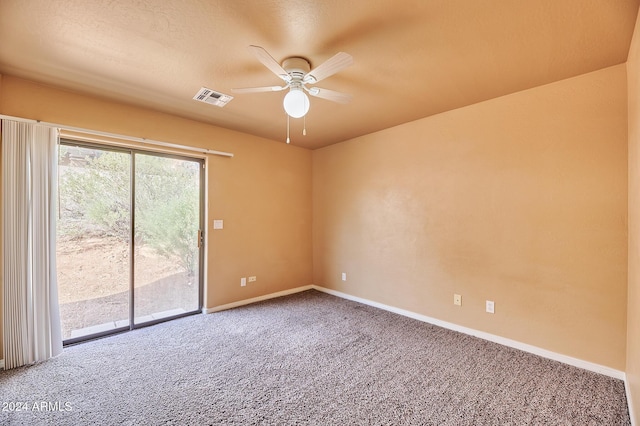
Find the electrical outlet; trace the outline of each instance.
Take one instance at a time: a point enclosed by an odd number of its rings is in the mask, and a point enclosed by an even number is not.
[[[242,286],[246,286],[247,282],[247,280],[244,276],[242,279],[241,277],[241,281],[240,285]]]
[[[461,295],[457,294],[454,294],[454,305],[461,306]]]
[[[494,301],[491,301],[487,300],[486,303],[486,312],[489,313],[495,313],[495,305]]]
[[[248,282],[256,282],[257,278],[256,276],[251,276],[248,278]]]
[[[347,275],[344,271],[341,275],[342,281],[346,281],[347,279]]]

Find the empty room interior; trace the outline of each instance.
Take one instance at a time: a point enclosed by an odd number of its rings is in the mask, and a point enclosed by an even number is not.
[[[12,424],[449,424],[640,424],[640,0],[422,1],[172,1],[0,0],[0,117],[2,121],[2,250],[0,416]]]

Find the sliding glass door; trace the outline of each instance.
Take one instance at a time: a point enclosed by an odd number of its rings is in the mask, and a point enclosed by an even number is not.
[[[57,223],[57,268],[60,310],[64,340],[75,340],[91,335],[112,331],[117,327],[129,327],[130,272],[131,214],[131,153],[92,147],[61,145],[59,152],[59,215]]]
[[[135,196],[134,305],[134,322],[139,324],[193,311],[200,307],[200,279],[199,263],[200,249],[200,197],[201,163],[189,160],[144,154],[135,154]]]
[[[57,264],[60,307],[64,342],[70,343],[198,312],[202,305],[202,246],[203,164],[201,160],[131,150],[111,149],[65,141],[60,146],[59,173],[59,216],[57,230]]]

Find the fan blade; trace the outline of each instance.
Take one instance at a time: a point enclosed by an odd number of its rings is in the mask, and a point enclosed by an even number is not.
[[[292,79],[283,67],[263,48],[259,46],[250,45],[249,50],[256,56],[259,61],[280,78],[288,82]]]
[[[353,57],[345,52],[340,52],[335,55],[306,74],[302,80],[306,83],[313,84],[326,78],[353,64]]]
[[[311,87],[313,88],[308,89],[309,94],[315,97],[317,97],[344,104],[346,104],[350,102],[352,98],[352,95],[327,89],[320,88],[316,87]]]
[[[264,92],[279,91],[283,90],[287,88],[287,86],[263,86],[265,87],[260,87],[240,88],[236,88],[230,89],[234,92],[239,93],[247,93]]]

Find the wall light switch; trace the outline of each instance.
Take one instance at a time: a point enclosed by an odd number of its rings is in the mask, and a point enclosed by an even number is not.
[[[344,271],[341,275],[341,277],[342,281],[346,281],[347,279],[347,275]]]
[[[486,303],[486,312],[489,313],[495,313],[495,305],[494,301],[491,301],[487,300]]]
[[[246,286],[247,282],[247,280],[244,276],[242,279],[241,277],[241,283],[240,285],[242,286]]]
[[[213,220],[213,228],[214,230],[223,229],[223,220],[219,220],[219,219],[217,220]]]
[[[255,276],[251,276],[248,278],[248,282],[255,282],[257,279],[257,277]]]

